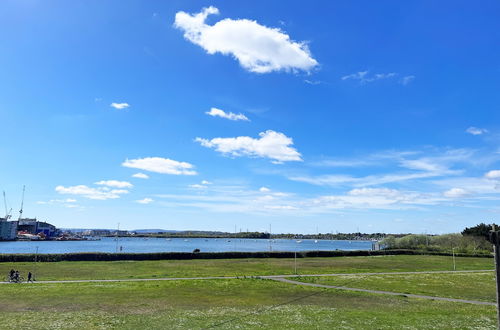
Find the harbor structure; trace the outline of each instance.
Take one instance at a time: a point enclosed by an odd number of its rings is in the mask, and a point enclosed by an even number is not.
[[[11,217],[11,213],[12,209],[8,210],[6,199],[5,190],[3,193],[5,209],[5,216],[2,218],[0,218],[0,240],[15,240],[17,236],[17,221],[8,221]]]

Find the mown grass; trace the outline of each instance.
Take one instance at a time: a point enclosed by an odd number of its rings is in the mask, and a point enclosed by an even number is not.
[[[143,278],[178,277],[221,276],[245,276],[287,274],[294,274],[294,259],[270,259],[226,259],[204,260],[161,260],[157,261],[65,262],[30,263],[24,262],[8,263],[0,263],[0,273],[5,277],[11,268],[19,270],[25,277],[28,271],[35,273],[37,280],[112,279]],[[444,256],[406,255],[390,256],[352,257],[317,258],[297,258],[298,274],[343,273],[407,271],[453,270],[452,258]],[[456,259],[457,270],[494,269],[493,259],[487,258],[474,258],[465,257]]]
[[[364,276],[362,275],[348,276],[318,277],[303,277],[295,280],[305,282],[365,289],[388,291],[402,293],[418,294],[442,297],[484,301],[496,302],[496,285],[494,272],[483,273],[425,274],[375,275]]]
[[[485,306],[378,295],[292,285],[269,280],[241,279],[237,280],[213,280],[94,283],[40,284],[3,285],[0,292],[0,328],[5,329],[163,329],[234,328],[255,329],[259,328],[276,329],[368,329],[495,329],[495,307]]]

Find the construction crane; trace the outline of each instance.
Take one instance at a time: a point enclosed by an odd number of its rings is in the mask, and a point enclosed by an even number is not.
[[[22,199],[21,203],[21,207],[19,213],[19,219],[17,220],[21,220],[22,218],[23,209],[24,199],[25,189],[25,185],[23,185]]]
[[[3,191],[4,204],[5,208],[5,216],[4,220],[7,221],[11,216],[11,214],[10,214],[12,210],[12,207],[9,211],[7,205],[7,204],[5,191]]]

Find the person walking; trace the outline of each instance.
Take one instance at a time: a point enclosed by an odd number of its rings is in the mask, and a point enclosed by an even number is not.
[[[31,272],[28,272],[27,282],[29,283],[30,282],[34,283],[33,282],[33,277]]]

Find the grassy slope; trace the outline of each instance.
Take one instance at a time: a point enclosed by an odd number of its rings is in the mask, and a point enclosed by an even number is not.
[[[6,329],[26,328],[61,329],[103,329],[107,328],[126,329],[206,328],[221,323],[218,328],[259,328],[292,329],[315,328],[319,329],[334,328],[420,329],[439,328],[448,329],[495,328],[495,308],[491,306],[481,306],[357,293],[345,292],[329,289],[303,287],[266,280],[241,279],[231,280],[112,283],[5,285],[0,292],[0,327]]]
[[[434,296],[455,298],[484,301],[496,302],[495,277],[494,271],[487,273],[467,273],[445,274],[391,275],[361,276],[344,276],[308,278],[306,277],[298,279],[298,281],[340,286],[396,292],[429,295]]]
[[[275,274],[294,274],[294,259],[226,259],[224,260],[196,260],[134,261],[96,262],[70,262],[38,263],[35,267],[34,263],[0,263],[0,273],[2,278],[7,275],[8,271],[12,268],[20,270],[25,277],[28,271],[35,272],[39,280],[96,279],[176,277],[214,276],[270,275]],[[441,270],[452,270],[452,261],[450,257],[436,256],[379,256],[377,257],[355,257],[313,258],[297,259],[298,270],[299,274],[332,273],[370,272]],[[485,258],[456,258],[457,270],[476,269],[493,269],[493,259]]]

